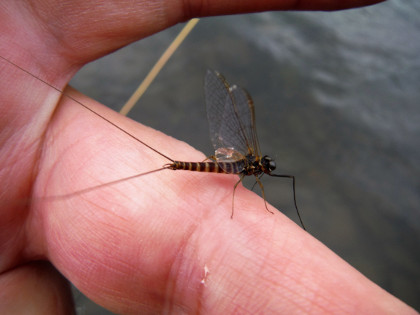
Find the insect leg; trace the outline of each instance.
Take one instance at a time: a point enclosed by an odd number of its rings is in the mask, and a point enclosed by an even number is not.
[[[231,219],[233,219],[234,211],[234,197],[236,189],[238,185],[238,184],[242,182],[245,176],[245,174],[240,174],[240,179],[238,181],[234,186],[234,188],[232,198],[232,208]]]
[[[254,188],[257,183],[257,182],[256,180],[251,189],[252,192]],[[258,179],[261,179],[264,174],[264,173],[259,176],[258,175]]]
[[[299,220],[303,229],[306,231],[306,229],[301,218],[300,213],[298,209],[296,200],[295,185],[295,176],[291,175],[285,175],[269,174],[269,176],[279,177],[288,178],[292,179],[293,188],[293,192],[294,202],[295,208],[298,215]]]
[[[212,155],[207,157],[201,162],[212,161],[210,162],[216,161],[216,157]]]
[[[271,213],[274,214],[274,212],[273,212],[268,209],[266,199],[264,190],[263,185],[258,176],[255,176],[256,182],[259,185],[262,192],[262,195],[263,197],[266,210]]]

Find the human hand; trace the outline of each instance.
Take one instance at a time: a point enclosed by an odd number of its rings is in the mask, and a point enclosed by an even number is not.
[[[159,167],[166,162],[144,147],[135,145],[121,133],[68,98],[64,98],[58,103],[60,95],[51,88],[2,61],[1,97],[2,101],[1,148],[3,200],[34,198],[29,205],[17,203],[3,203],[0,222],[2,251],[0,284],[9,304],[14,307],[22,300],[28,306],[39,309],[54,305],[65,309],[68,305],[68,287],[52,267],[34,260],[48,260],[69,280],[96,302],[118,313],[154,312],[169,311],[228,313],[237,312],[368,312],[378,311],[411,312],[408,307],[376,286],[281,214],[268,215],[259,197],[239,187],[235,196],[236,217],[230,221],[232,190],[237,178],[221,175],[166,171],[58,201],[41,200],[35,197],[59,195]],[[137,39],[148,35],[184,19],[186,15],[176,3],[154,8],[142,6],[128,8],[123,1],[120,8],[96,7],[91,3],[72,1],[65,7],[53,0],[50,7],[17,8],[17,3],[8,4],[8,10],[2,10],[2,31],[1,54],[58,87],[62,88],[82,64]],[[187,145],[118,115],[72,90],[66,90],[69,94],[168,155],[187,160],[202,160],[204,156]],[[201,15],[261,10],[287,7],[276,3],[263,8],[251,5],[233,8],[224,3],[218,6],[213,2],[214,8],[202,8]],[[69,14],[79,9],[80,14]]]

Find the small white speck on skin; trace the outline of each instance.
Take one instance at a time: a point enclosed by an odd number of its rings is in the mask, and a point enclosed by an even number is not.
[[[205,285],[209,274],[209,269],[205,263],[204,268],[204,276],[201,281],[201,283]]]

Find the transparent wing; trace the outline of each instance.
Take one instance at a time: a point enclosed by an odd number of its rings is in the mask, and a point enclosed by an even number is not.
[[[208,70],[205,79],[205,96],[210,132],[210,137],[216,152],[216,158],[222,160],[236,160],[250,154],[259,157],[260,153],[256,134],[255,121],[254,105],[248,93],[236,85],[230,86],[226,80],[222,75],[215,71]]]

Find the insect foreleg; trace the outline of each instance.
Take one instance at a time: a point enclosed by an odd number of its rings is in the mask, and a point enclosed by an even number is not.
[[[301,218],[297,205],[296,199],[295,186],[295,176],[291,175],[283,175],[269,174],[269,176],[279,177],[288,178],[292,179],[293,191],[294,202],[295,208],[297,212],[299,220],[303,229],[306,231],[306,229]]]

